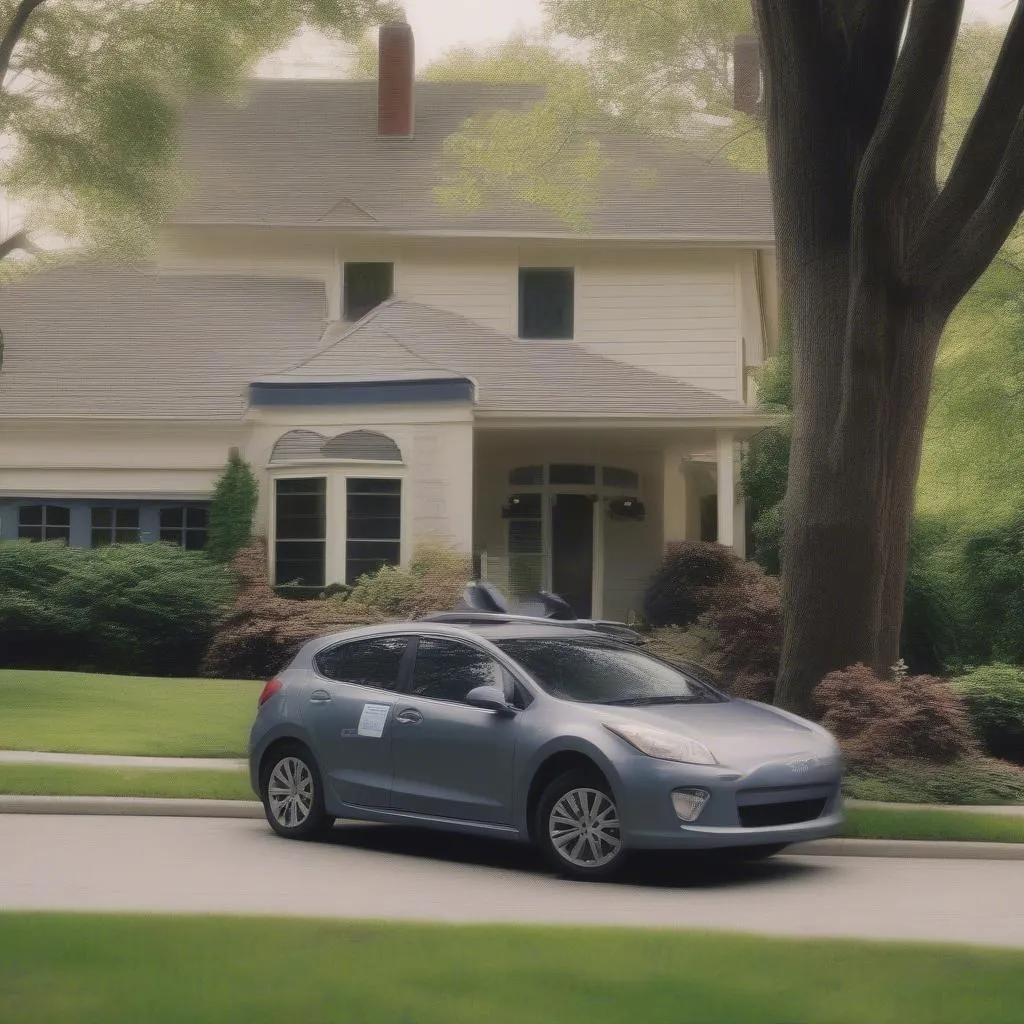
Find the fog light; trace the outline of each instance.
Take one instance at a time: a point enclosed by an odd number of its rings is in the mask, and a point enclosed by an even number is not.
[[[677,816],[681,821],[690,822],[696,820],[711,795],[706,791],[701,789],[681,789],[672,792],[672,800],[674,809]]]

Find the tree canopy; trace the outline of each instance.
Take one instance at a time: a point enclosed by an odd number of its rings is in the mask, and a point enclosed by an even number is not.
[[[279,48],[305,24],[355,43],[370,26],[397,16],[398,6],[390,0],[204,0],[0,0],[0,140],[0,187],[24,212],[24,224],[0,241],[0,258],[35,247],[34,238],[54,234],[75,243],[102,246],[120,253],[128,252],[166,215],[182,184],[173,171],[179,125],[186,101],[197,96],[233,97],[262,56]]]

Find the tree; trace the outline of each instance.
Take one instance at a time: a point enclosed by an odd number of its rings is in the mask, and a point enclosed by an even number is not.
[[[207,552],[216,562],[227,563],[249,542],[259,494],[258,484],[250,465],[236,452],[231,453],[228,464],[215,489],[209,513]]]
[[[25,209],[25,225],[0,239],[0,261],[19,251],[36,251],[35,237],[48,233],[118,251],[140,240],[166,215],[178,192],[173,168],[181,114],[188,99],[203,95],[232,96],[261,56],[283,45],[304,23],[353,42],[371,25],[395,16],[397,9],[392,0],[121,0],[0,0],[0,135],[7,143],[0,153],[0,189]]]
[[[992,74],[954,62],[963,0],[837,0],[805,4],[758,0],[754,4],[764,66],[763,118],[775,209],[782,286],[791,315],[794,398],[790,471],[785,503],[783,557],[786,636],[776,700],[787,708],[807,710],[810,690],[827,673],[862,661],[884,674],[897,661],[914,495],[936,354],[944,327],[959,302],[1002,249],[1024,209],[1024,13],[1019,6],[1002,41],[997,42]],[[606,68],[634,82],[633,92],[617,81],[620,100],[591,100],[610,119],[643,125],[641,97],[665,97],[660,133],[692,144],[725,135],[725,146],[757,134],[757,123],[719,119],[721,90],[714,72],[750,8],[740,1],[648,0],[641,11],[625,0],[547,0],[551,27],[589,43],[581,63],[593,84]],[[449,147],[459,158],[465,198],[481,195],[498,158],[524,123],[501,113]],[[977,109],[949,92],[955,76],[985,84]],[[564,143],[571,138],[573,112],[547,100]],[[563,192],[570,192],[572,143],[559,150]],[[712,91],[703,96],[687,83],[700,80]]]

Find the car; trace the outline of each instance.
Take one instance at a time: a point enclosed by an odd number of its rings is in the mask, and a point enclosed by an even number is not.
[[[842,826],[842,756],[830,732],[785,710],[723,694],[696,668],[679,668],[620,637],[575,624],[499,613],[461,612],[416,621],[361,627],[310,641],[262,691],[249,742],[250,777],[272,830],[287,838],[306,839],[321,835],[340,819],[420,826],[536,844],[554,871],[573,879],[607,879],[619,872],[632,853],[643,850],[701,851],[712,855],[760,859],[798,842],[834,836]]]

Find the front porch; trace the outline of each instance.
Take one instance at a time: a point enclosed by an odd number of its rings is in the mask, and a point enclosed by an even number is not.
[[[735,431],[707,429],[482,429],[478,423],[474,440],[473,554],[480,575],[518,599],[543,587],[566,598],[578,615],[628,620],[641,614],[644,591],[669,542],[680,540],[720,541],[745,556],[746,510],[738,489],[740,442]]]

